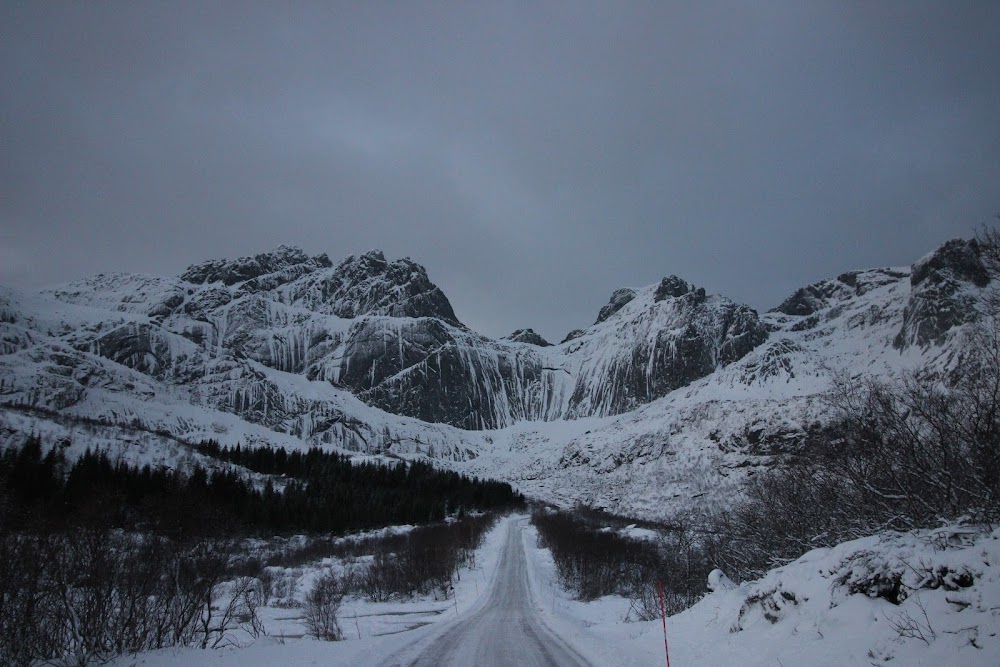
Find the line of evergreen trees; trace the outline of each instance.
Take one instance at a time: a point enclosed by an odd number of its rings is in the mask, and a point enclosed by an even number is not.
[[[212,470],[198,464],[184,471],[112,461],[106,452],[89,450],[71,463],[57,446],[44,454],[39,440],[33,439],[22,447],[0,450],[0,529],[24,530],[39,526],[95,525],[147,529],[170,534],[264,534],[302,532],[341,532],[404,523],[418,523],[441,520],[450,512],[507,508],[524,502],[508,484],[469,477],[416,462],[391,465],[369,462],[354,465],[348,457],[316,448],[301,452],[270,448],[222,448],[211,440],[196,447],[202,454],[239,466],[221,466]],[[263,485],[250,479],[246,469],[270,476]]]

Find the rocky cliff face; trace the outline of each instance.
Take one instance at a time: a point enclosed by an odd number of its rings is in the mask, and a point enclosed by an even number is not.
[[[599,315],[597,323],[561,347],[568,357],[566,365],[573,368],[573,389],[566,412],[567,416],[610,415],[628,411],[663,396],[743,357],[768,338],[767,328],[753,309],[719,296],[713,296],[675,276],[668,276],[657,285],[637,290],[617,290]]]
[[[623,301],[620,289],[612,299],[614,313],[602,308],[603,319],[568,343],[550,347],[534,333],[516,332],[513,340],[492,341],[437,319],[404,320],[368,318],[352,326],[342,353],[340,368],[328,377],[346,387],[363,400],[388,411],[470,429],[496,429],[524,420],[545,420],[621,413],[658,398],[742,357],[767,338],[767,331],[755,311],[720,297],[712,297],[675,277],[663,280],[672,286],[668,292],[661,288],[628,291],[632,297]],[[509,344],[538,340],[529,346]]]
[[[296,248],[282,246],[271,252],[233,260],[213,260],[192,266],[176,278],[104,274],[44,293],[40,297],[61,304],[91,309],[84,325],[63,319],[63,341],[77,351],[93,354],[164,383],[196,389],[201,401],[271,427],[282,421],[277,390],[258,387],[250,363],[333,385],[384,411],[467,429],[496,429],[524,420],[546,420],[621,413],[648,402],[739,359],[767,338],[767,331],[754,310],[708,294],[673,275],[646,289],[617,289],[593,326],[556,347],[528,329],[496,342],[469,331],[458,320],[446,296],[429,279],[424,268],[407,259],[389,261],[377,250],[334,264],[324,255],[310,256]],[[239,374],[247,388],[218,379]],[[224,392],[206,388],[233,385]]]
[[[894,342],[896,348],[905,349],[911,346],[925,347],[942,341],[947,332],[958,326],[976,320],[979,315],[979,292],[991,282],[991,275],[984,262],[981,249],[976,241],[951,240],[913,265],[911,276],[911,294],[905,310],[902,327]]]
[[[104,274],[31,295],[0,288],[0,436],[10,439],[82,418],[89,428],[137,429],[187,441],[211,437],[227,442],[337,445],[347,450],[429,456],[456,462],[477,460],[471,471],[505,476],[550,497],[558,485],[575,490],[573,498],[626,510],[643,503],[640,486],[676,484],[711,467],[695,495],[727,487],[729,465],[801,446],[823,419],[820,398],[835,373],[890,373],[907,365],[949,359],[949,350],[961,348],[963,327],[979,318],[982,295],[993,286],[997,270],[975,242],[953,241],[909,267],[853,271],[800,289],[765,315],[671,275],[647,287],[616,289],[591,326],[574,331],[554,346],[527,328],[495,341],[463,327],[445,296],[420,266],[407,259],[389,261],[377,250],[335,263],[287,246],[251,257],[198,263],[177,277]],[[694,454],[684,466],[648,477],[684,450],[719,453],[707,463]],[[586,475],[613,476],[621,494]]]

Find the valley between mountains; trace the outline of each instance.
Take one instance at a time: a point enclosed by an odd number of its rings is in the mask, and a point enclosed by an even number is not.
[[[421,459],[462,472],[505,480],[530,497],[565,506],[580,503],[627,515],[659,519],[724,507],[748,476],[789,454],[800,454],[832,418],[826,396],[837,377],[893,376],[918,367],[945,374],[959,362],[968,344],[968,326],[980,317],[979,301],[997,277],[976,241],[953,240],[907,266],[852,270],[803,287],[764,314],[671,275],[650,286],[616,289],[592,323],[551,344],[527,327],[497,341],[468,329],[424,268],[408,259],[389,260],[378,250],[338,261],[286,246],[256,256],[201,262],[177,276],[102,274],[32,293],[0,287],[0,440],[15,446],[37,435],[46,446],[62,445],[71,455],[85,445],[107,447],[126,462],[180,466],[203,459],[190,445],[210,438],[224,446],[271,445],[297,449],[319,446],[354,455]]]
[[[616,289],[591,324],[552,344],[527,327],[497,341],[468,329],[421,265],[374,251],[339,261],[284,246],[255,256],[198,263],[175,277],[106,273],[34,293],[0,288],[0,631],[0,662],[15,664],[380,664],[657,664],[666,657],[666,623],[678,665],[996,664],[1000,655],[997,569],[1000,461],[997,453],[1000,335],[996,320],[1000,235],[987,229],[978,240],[951,240],[908,266],[852,270],[804,287],[764,314],[670,274],[651,286]]]

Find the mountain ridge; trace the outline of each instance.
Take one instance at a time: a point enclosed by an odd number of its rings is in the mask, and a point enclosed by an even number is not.
[[[320,445],[357,453],[431,458],[444,465],[505,478],[542,497],[656,515],[704,496],[714,503],[755,467],[799,446],[829,415],[821,400],[836,373],[895,373],[926,363],[945,369],[961,348],[965,328],[979,319],[977,301],[998,274],[974,241],[948,241],[910,267],[857,270],[801,288],[765,314],[672,276],[646,287],[616,289],[593,324],[553,346],[529,329],[495,341],[465,327],[423,267],[407,259],[389,261],[377,250],[335,262],[288,246],[249,257],[196,263],[176,278],[106,273],[31,294],[0,288],[0,435],[13,443],[34,431],[52,442],[83,437],[85,419],[109,446],[129,427],[146,434],[142,450],[169,458],[183,455],[177,443],[211,437],[226,443],[272,443],[290,447]]]

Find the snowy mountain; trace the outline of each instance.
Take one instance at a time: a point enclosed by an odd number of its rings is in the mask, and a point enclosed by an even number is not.
[[[467,329],[424,268],[408,259],[389,261],[377,250],[333,264],[328,257],[285,246],[251,257],[203,262],[174,277],[106,273],[34,294],[0,288],[0,438],[13,443],[37,433],[47,443],[112,445],[123,457],[171,462],[194,456],[187,444],[211,437],[227,444],[323,445],[360,453],[435,458],[444,465],[510,480],[524,491],[561,502],[583,501],[614,510],[658,516],[724,500],[745,476],[782,453],[797,450],[830,416],[823,397],[836,374],[890,374],[927,364],[945,369],[962,350],[966,325],[978,317],[977,302],[997,274],[974,241],[955,240],[908,267],[854,271],[799,289],[775,309],[764,314],[671,276],[649,287],[617,289],[592,324],[553,346],[528,328],[496,341]]]

